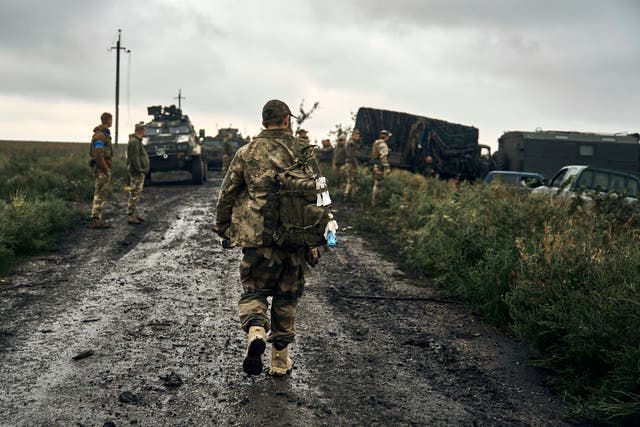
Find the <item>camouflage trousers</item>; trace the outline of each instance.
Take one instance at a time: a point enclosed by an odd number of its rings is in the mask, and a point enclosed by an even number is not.
[[[342,172],[341,172],[345,179],[344,196],[344,200],[355,200],[356,195],[358,190],[357,185],[358,169],[354,164],[348,163],[342,166]]]
[[[145,177],[144,173],[129,172],[130,188],[127,206],[127,215],[134,215],[136,212],[139,201],[140,202],[142,195],[141,195],[144,183]]]
[[[94,197],[93,199],[91,215],[92,219],[102,219],[103,210],[106,200],[108,188],[110,181],[111,175],[106,173],[96,167],[94,171],[95,183]]]
[[[268,248],[243,248],[243,258],[240,264],[240,279],[244,291],[239,302],[239,317],[243,329],[248,332],[250,326],[258,324],[264,327],[267,331],[271,330],[269,341],[284,345],[294,342],[295,332],[295,322],[298,300],[302,295],[304,288],[304,258],[302,254],[287,252],[280,249]],[[267,297],[272,297],[269,317]]]
[[[373,174],[373,178],[374,182],[372,191],[372,195],[371,206],[375,206],[380,193],[381,192],[384,179],[384,173],[382,169],[378,166],[374,164]]]
[[[347,179],[345,165],[346,167],[346,163],[341,165],[336,165],[334,169],[334,171],[336,179],[336,184],[339,192],[343,192]]]

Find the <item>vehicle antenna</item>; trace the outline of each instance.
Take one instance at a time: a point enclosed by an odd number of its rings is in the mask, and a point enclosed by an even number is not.
[[[174,97],[174,99],[178,99],[178,108],[181,109],[181,102],[184,98],[185,99],[187,98],[181,95],[181,89],[179,89],[179,93],[177,97]]]

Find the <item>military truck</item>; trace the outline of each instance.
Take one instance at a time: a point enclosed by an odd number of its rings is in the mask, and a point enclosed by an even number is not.
[[[182,170],[190,172],[193,184],[202,184],[206,179],[207,164],[206,159],[206,151],[200,139],[204,137],[204,131],[200,130],[200,135],[196,134],[194,127],[187,115],[183,115],[182,110],[173,106],[149,106],[147,110],[149,115],[153,116],[153,120],[145,124],[145,134],[142,141],[150,158],[150,171],[148,176],[150,180],[152,172]]]
[[[523,171],[540,173],[548,178],[565,165],[583,165],[630,172],[636,175],[640,174],[640,134],[605,134],[557,131],[510,131],[505,133],[498,139],[498,149],[493,155],[493,169],[498,170]]]
[[[234,152],[247,142],[242,136],[237,128],[227,128],[219,129],[217,134],[214,138],[209,136],[204,138],[204,143],[207,153],[207,160],[208,168],[213,169],[221,169],[222,165],[222,157],[223,153],[222,146],[222,142],[230,135],[231,137],[230,142]]]
[[[392,168],[400,168],[428,175],[433,174],[445,179],[451,178],[472,180],[483,177],[491,168],[490,147],[478,144],[478,129],[474,127],[406,113],[363,107],[357,111],[355,127],[362,134],[357,157],[365,163],[369,161],[373,142],[378,139],[380,131],[386,129],[393,134],[387,142],[390,150],[389,161]]]

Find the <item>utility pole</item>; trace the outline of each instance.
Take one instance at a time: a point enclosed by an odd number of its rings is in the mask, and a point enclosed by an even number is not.
[[[179,106],[178,107],[180,110],[181,108],[181,100],[186,99],[186,97],[183,97],[181,94],[181,89],[179,89],[179,93],[177,97],[174,97],[174,99],[178,99]]]
[[[116,76],[115,99],[115,144],[117,147],[118,141],[119,115],[119,91],[120,69],[120,50],[126,50],[128,54],[131,51],[121,46],[121,29],[118,29],[118,34],[116,46],[111,46],[110,50],[116,49]]]

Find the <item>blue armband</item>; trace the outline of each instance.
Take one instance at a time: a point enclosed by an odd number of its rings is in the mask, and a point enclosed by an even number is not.
[[[94,148],[104,148],[105,146],[104,142],[100,140],[96,140],[94,143]]]

